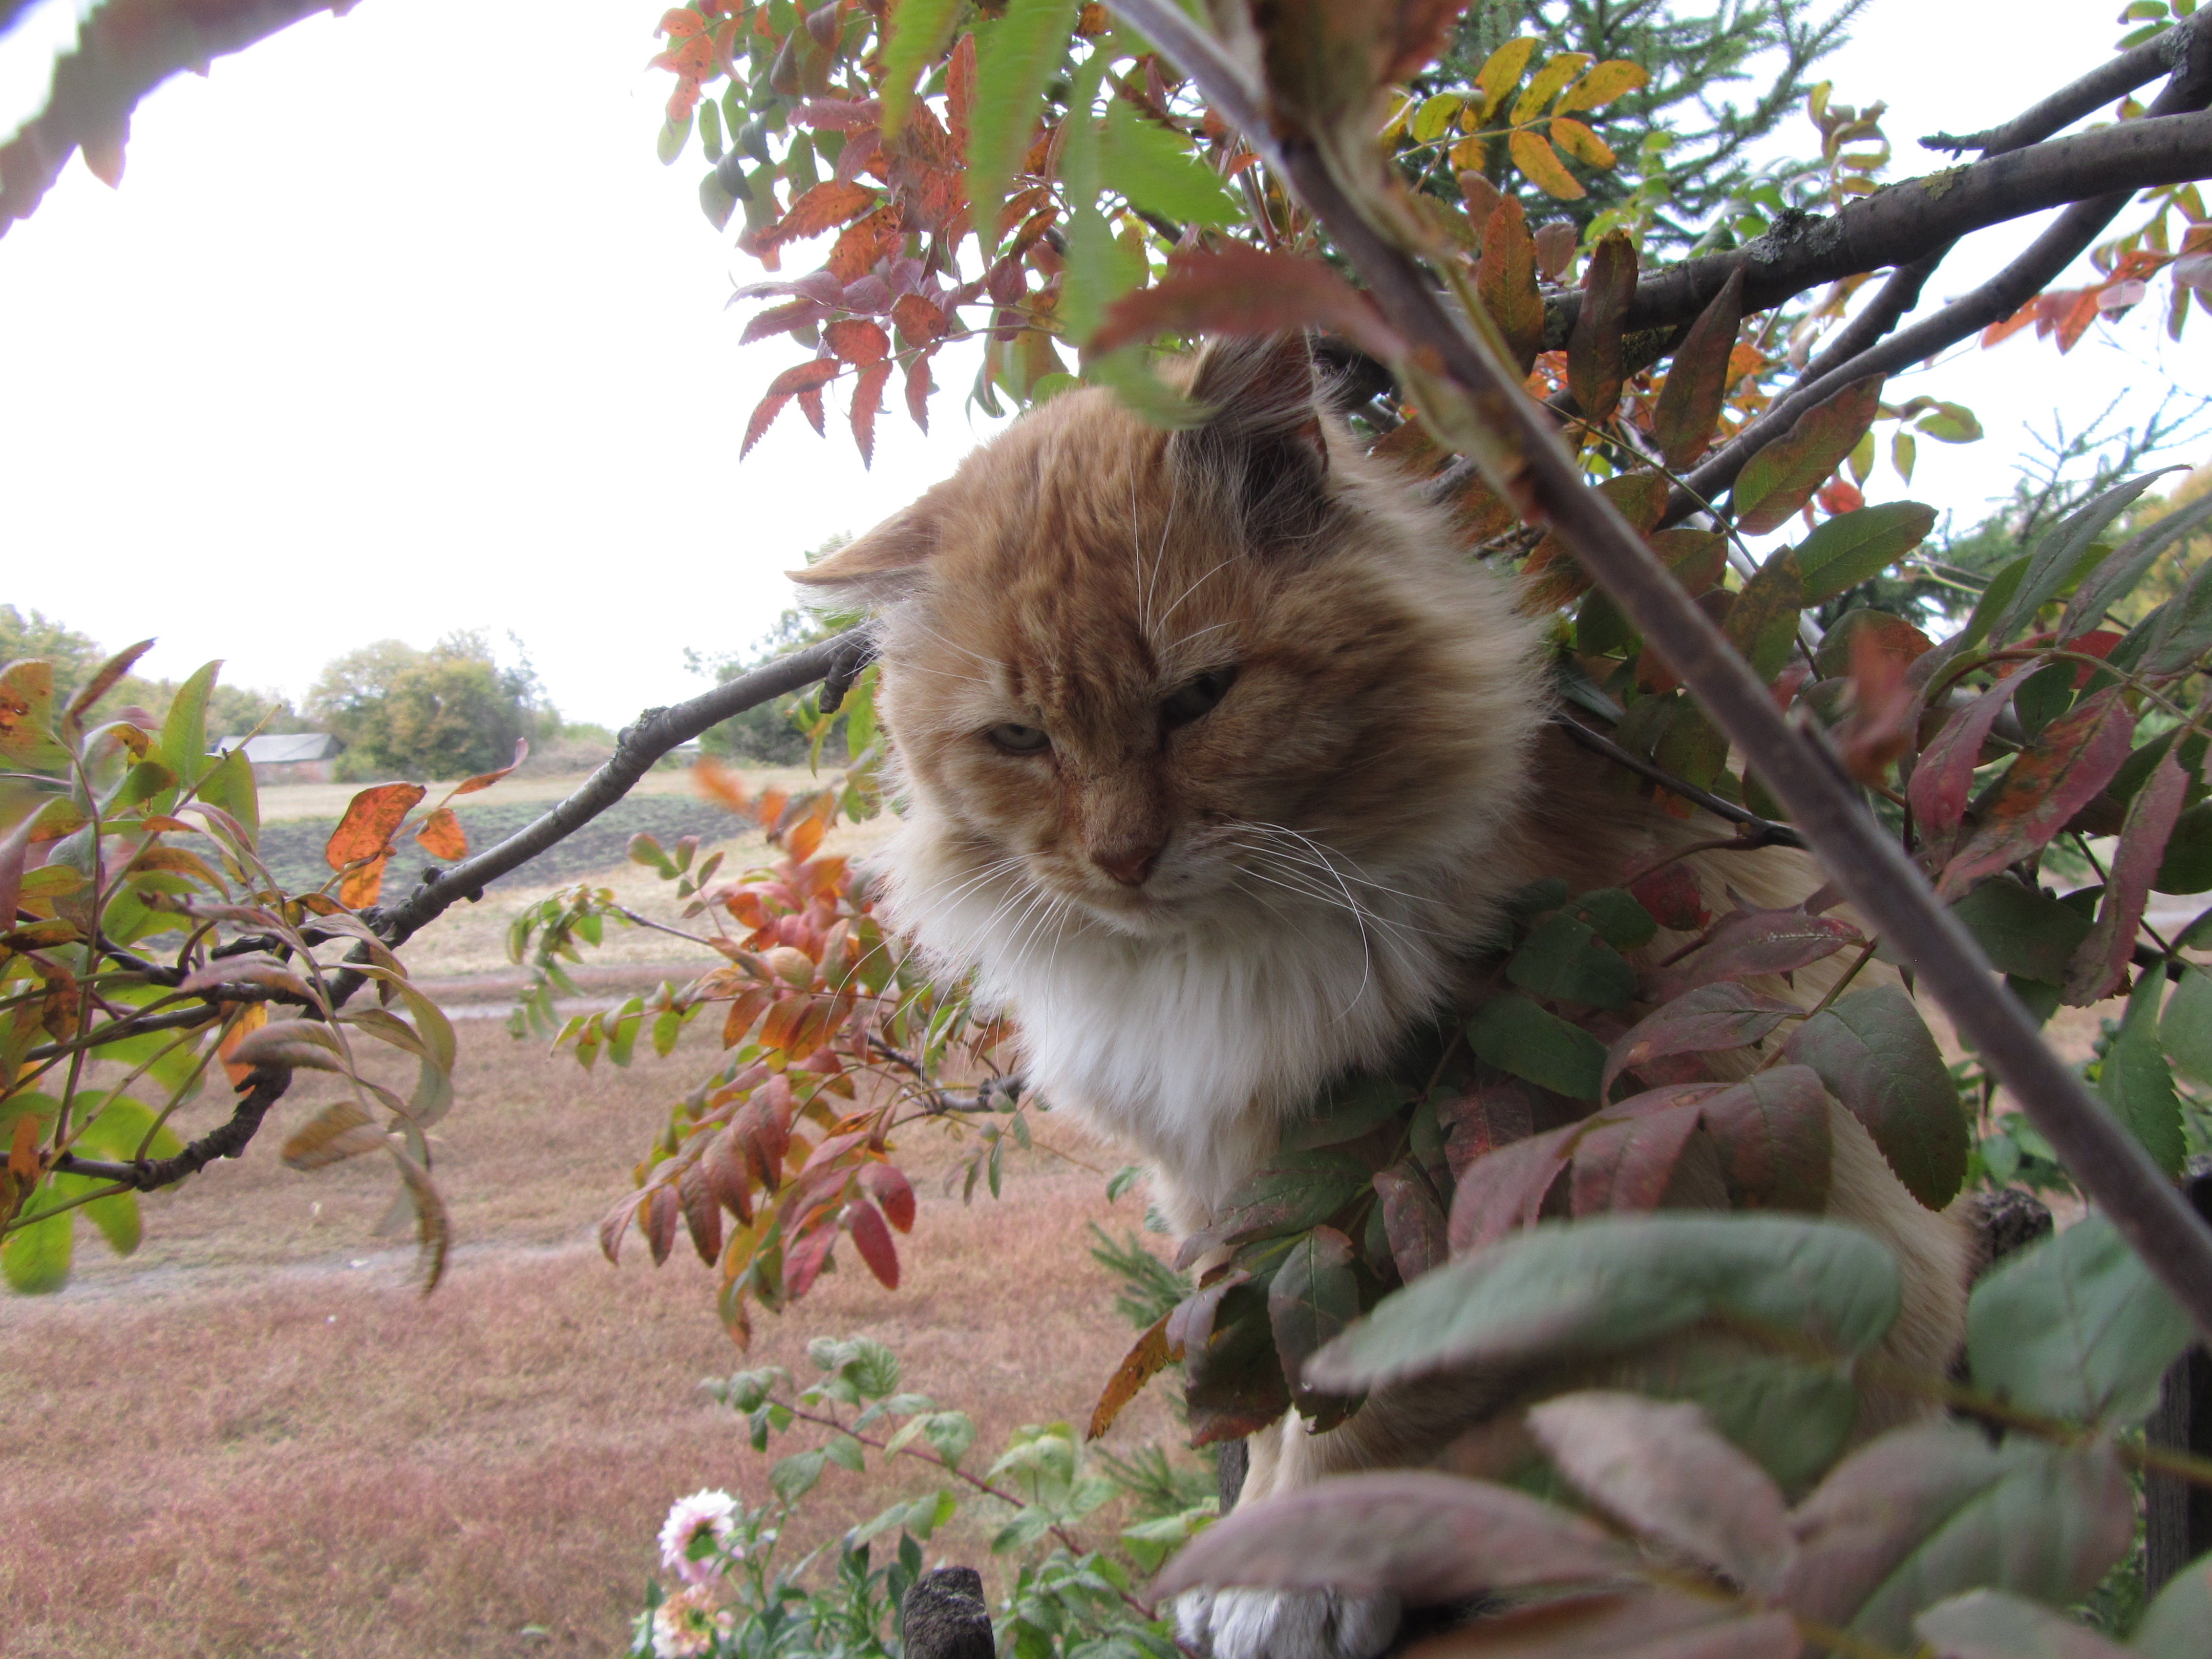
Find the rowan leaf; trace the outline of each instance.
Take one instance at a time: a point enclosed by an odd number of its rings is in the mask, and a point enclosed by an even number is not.
[[[1219,229],[1240,223],[1245,216],[1241,200],[1229,191],[1220,177],[1192,152],[1188,139],[1140,116],[1129,101],[1116,97],[1109,103],[1097,164],[1104,184],[1138,207],[1180,223]]]
[[[204,665],[186,678],[174,694],[163,721],[161,740],[161,756],[176,775],[179,788],[195,784],[210,766],[204,716],[222,663],[219,659]],[[155,798],[156,811],[167,811],[174,805],[174,795],[166,789]]]
[[[1499,331],[1522,373],[1527,374],[1543,341],[1543,303],[1537,284],[1534,243],[1518,200],[1507,195],[1492,214],[1486,227],[1476,274],[1476,290],[1486,312]]]
[[[1609,145],[1585,124],[1565,116],[1555,116],[1549,124],[1549,135],[1553,143],[1575,159],[1595,169],[1607,170],[1617,165],[1617,156]]]
[[[2166,1009],[2160,1024],[2161,1043],[2172,1064],[2197,1082],[2212,1084],[2212,973],[2193,963],[2183,972],[2180,982]]]
[[[1784,1047],[1786,1058],[1813,1069],[1838,1101],[1864,1124],[1892,1169],[1915,1198],[1929,1209],[1941,1209],[1955,1196],[1965,1179],[1971,1138],[1956,1084],[1911,999],[1897,986],[1884,985],[1852,991],[1803,1024]]]
[[[1589,53],[1562,52],[1548,57],[1521,93],[1509,118],[1516,126],[1533,120],[1542,112],[1544,106],[1577,78],[1593,61]]]
[[[1600,107],[1630,92],[1649,84],[1650,72],[1638,64],[1626,60],[1607,60],[1594,65],[1553,107],[1556,116]]]
[[[1858,930],[1847,921],[1832,915],[1814,915],[1796,908],[1775,910],[1737,910],[1716,923],[1696,951],[1657,976],[1652,1000],[1668,1002],[1701,986],[1738,981],[1757,975],[1792,972],[1862,939]]]
[[[1012,0],[1001,15],[975,30],[977,54],[975,96],[969,114],[967,191],[972,222],[986,258],[996,254],[998,215],[1042,113],[1042,100],[1046,82],[1067,53],[1079,0]]]
[[[1176,1351],[1164,1334],[1173,1312],[1162,1316],[1140,1336],[1110,1377],[1094,1411],[1086,1431],[1085,1440],[1101,1439],[1126,1406],[1176,1358]]]
[[[371,787],[356,793],[325,844],[325,860],[335,872],[388,850],[392,837],[410,811],[428,794],[422,785],[392,783]]]
[[[1840,1353],[1862,1353],[1881,1340],[1896,1317],[1899,1293],[1896,1266],[1881,1245],[1858,1229],[1808,1218],[1662,1212],[1543,1226],[1476,1251],[1384,1297],[1367,1316],[1308,1362],[1306,1380],[1315,1386],[1349,1390],[1465,1365],[1506,1371],[1522,1365],[1634,1350],[1715,1316],[1804,1332]]]
[[[1529,129],[1517,128],[1508,136],[1508,149],[1515,165],[1528,178],[1556,199],[1574,200],[1586,197],[1587,191],[1567,169],[1550,142]]]
[[[1528,1413],[1528,1429],[1554,1464],[1582,1492],[1639,1534],[1676,1548],[1758,1595],[1770,1595],[1778,1588],[1794,1553],[1782,1493],[1761,1468],[1717,1431],[1698,1406],[1662,1403],[1629,1393],[1592,1390],[1557,1396]]]
[[[1951,714],[1934,740],[1927,744],[1914,769],[1906,792],[1923,835],[1940,835],[1956,828],[1962,822],[1971,792],[1972,780],[1995,721],[2026,678],[2025,669],[2002,679],[1964,708]]]
[[[942,54],[951,36],[960,12],[960,0],[896,0],[888,16],[880,86],[882,133],[890,137],[903,129],[914,101],[916,84],[922,74]]]
[[[823,341],[839,359],[863,367],[879,362],[890,352],[890,338],[880,325],[866,319],[848,318],[828,323],[823,331]]]
[[[852,1202],[846,1212],[846,1222],[856,1249],[871,1272],[886,1289],[896,1290],[900,1281],[900,1267],[891,1232],[881,1212],[865,1199]]]
[[[1267,1297],[1276,1353],[1298,1412],[1318,1427],[1333,1426],[1344,1417],[1346,1402],[1333,1396],[1316,1395],[1298,1382],[1304,1360],[1349,1326],[1359,1314],[1358,1287],[1352,1267],[1355,1253],[1349,1239],[1333,1228],[1317,1225],[1292,1243],[1270,1283]]]
[[[2190,779],[2170,746],[2145,785],[2131,799],[2094,923],[2071,959],[2064,978],[2064,999],[2069,1005],[2084,1007],[2112,994],[2130,963],[2153,883],[2158,876],[2189,789]]]
[[[1654,433],[1667,466],[1677,471],[1688,468],[1711,446],[1724,402],[1732,359],[1740,328],[1745,283],[1742,265],[1736,266],[1694,322],[1673,357],[1654,412]]]
[[[2145,1611],[2136,1627],[2131,1650],[2141,1659],[2203,1659],[2204,1632],[2212,1628],[2212,1554],[2201,1556],[2178,1572]]]
[[[1516,86],[1539,43],[1534,37],[1521,36],[1509,41],[1492,52],[1477,72],[1474,82],[1484,93],[1486,113],[1498,112],[1507,94]]]
[[[895,364],[887,356],[871,363],[858,374],[854,390],[851,410],[852,428],[866,468],[872,465],[876,417],[881,407],[884,392]]]
[[[1124,345],[1147,341],[1166,332],[1192,337],[1212,331],[1259,338],[1310,326],[1331,330],[1371,355],[1392,361],[1406,349],[1365,297],[1320,261],[1229,244],[1218,250],[1182,250],[1170,256],[1167,275],[1157,284],[1122,296],[1108,307],[1105,320],[1090,343],[1089,350],[1103,356]]]
[[[1975,882],[2037,852],[2062,831],[2072,818],[2101,793],[2129,757],[2135,725],[2120,686],[2098,692],[2047,725],[2008,767],[1976,828],[1945,866],[1937,890],[1942,896],[1952,897]]]
[[[1806,603],[1820,603],[1871,579],[1923,542],[1937,517],[1935,508],[1916,502],[1900,501],[1865,507],[1823,520],[1796,550],[1796,557],[1804,579]],[[1881,615],[1861,611],[1853,615]]]
[[[1914,1617],[1914,1630],[1940,1659],[2021,1659],[2032,1654],[2040,1659],[2128,1659],[2132,1651],[2076,1622],[2028,1600],[1997,1590],[1975,1589],[1938,1603]]]
[[[2118,1031],[2106,1052],[2100,1075],[2098,1091],[2163,1170],[2176,1176],[2183,1171],[2186,1153],[2180,1104],[2167,1059],[2158,1038],[2158,1020],[2164,985],[2164,974],[2152,971],[2140,976]]]
[[[1990,629],[1988,636],[1993,645],[2002,645],[2027,624],[2075,573],[2098,537],[2163,473],[2152,472],[2125,480],[2102,491],[2058,523],[2035,546],[2016,590]]]
[[[416,829],[415,839],[435,857],[452,860],[464,859],[469,851],[466,836],[454,811],[449,807],[441,806],[427,817]]]
[[[1826,678],[1849,678],[1855,667],[1856,641],[1862,634],[1869,636],[1870,648],[1906,667],[1933,647],[1933,641],[1904,618],[1885,612],[1861,607],[1850,611],[1827,630],[1814,657],[1816,674]],[[1801,569],[1805,550],[1800,547]]]
[[[1993,1445],[1978,1427],[1938,1422],[1895,1431],[1876,1439],[1839,1464],[1792,1515],[1800,1550],[1778,1600],[1800,1617],[1841,1627],[1859,1638],[1904,1652],[1914,1647],[1911,1622],[1920,1609],[1953,1593],[1983,1587],[2022,1590],[2063,1603],[2086,1595],[2127,1552],[2135,1536],[2134,1502],[2125,1471],[2108,1443],[2063,1447],[2018,1434]]]
[[[1183,1347],[1187,1401],[1194,1447],[1246,1436],[1280,1417],[1292,1404],[1289,1389],[1276,1356],[1266,1297],[1240,1268],[1180,1304],[1189,1313],[1169,1323],[1168,1338]]]
[[[1536,995],[1610,1009],[1626,1008],[1636,995],[1636,974],[1619,951],[1604,941],[1587,922],[1561,912],[1542,921],[1507,962],[1509,981]]]
[[[1702,1125],[1717,1145],[1731,1200],[1740,1207],[1784,1210],[1817,1215],[1825,1210],[1830,1190],[1832,1148],[1827,1089],[1818,1073],[1803,1066],[1771,1066],[1701,1102]]]
[[[1570,1207],[1576,1217],[1657,1209],[1675,1174],[1675,1169],[1700,1121],[1698,1099],[1705,1089],[1693,1085],[1687,1089],[1655,1091],[1663,1097],[1688,1097],[1685,1103],[1630,1112],[1631,1102],[1606,1110],[1583,1126],[1576,1141],[1571,1169]]]
[[[875,209],[879,200],[874,190],[859,183],[834,179],[819,183],[799,196],[781,220],[757,237],[757,245],[763,252],[790,241],[808,239],[856,219]]]
[[[1648,1061],[1679,1054],[1731,1050],[1755,1045],[1772,1031],[1784,1018],[1801,1011],[1794,1004],[1724,982],[1697,988],[1661,1006],[1617,1039],[1609,1050],[1600,1097],[1608,1097],[1617,1077]]]
[[[721,1208],[715,1197],[713,1180],[702,1158],[690,1164],[677,1179],[678,1202],[687,1232],[699,1257],[708,1267],[714,1267],[720,1257],[723,1238]]]
[[[1409,1282],[1445,1261],[1449,1258],[1448,1219],[1426,1175],[1410,1158],[1403,1160],[1376,1174],[1372,1183],[1381,1202],[1383,1224],[1393,1261],[1401,1281]]]
[[[80,720],[125,675],[135,663],[157,642],[150,638],[137,642],[112,655],[94,672],[71,698],[65,712],[70,719]]]
[[[1485,1151],[1460,1170],[1449,1218],[1448,1246],[1455,1255],[1492,1244],[1516,1230],[1535,1227],[1547,1196],[1568,1165],[1581,1126],[1570,1125]]]
[[[1752,456],[1737,476],[1731,499],[1738,531],[1747,535],[1775,531],[1798,512],[1850,453],[1877,416],[1883,377],[1877,374],[1851,383],[1800,416],[1785,435],[1771,441]]]
[[[1785,666],[1798,637],[1799,617],[1808,598],[1797,554],[1785,547],[1769,556],[1736,596],[1723,623],[1723,632],[1762,682],[1772,681]]]
[[[763,398],[751,415],[740,448],[739,457],[741,460],[765,434],[775,418],[791,401],[790,395],[771,393]]]
[[[1480,1057],[1509,1073],[1573,1099],[1595,1099],[1604,1071],[1606,1048],[1595,1036],[1553,1014],[1523,996],[1506,994],[1492,997],[1476,1009],[1467,1027],[1471,1044]]]
[[[1478,1592],[1608,1577],[1632,1570],[1633,1554],[1588,1520],[1510,1488],[1427,1471],[1390,1470],[1341,1476],[1249,1508],[1241,1507],[1206,1529],[1170,1563],[1152,1588],[1161,1597],[1205,1584],[1328,1588],[1354,1595],[1394,1593],[1413,1602],[1443,1604]]]
[[[1618,404],[1623,382],[1622,346],[1626,308],[1634,296],[1638,264],[1633,244],[1623,231],[1609,232],[1594,249],[1583,276],[1582,304],[1568,343],[1568,386],[1586,418],[1600,423],[1610,419]]]

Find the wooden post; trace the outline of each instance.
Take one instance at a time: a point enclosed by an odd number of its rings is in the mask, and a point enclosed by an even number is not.
[[[2190,1562],[2212,1551],[2212,1488],[2154,1470],[2146,1473],[2146,1590],[2154,1595]],[[2197,1344],[2177,1361],[2163,1380],[2160,1404],[2146,1426],[2150,1444],[2212,1457],[2212,1354]],[[2198,1174],[2184,1182],[2184,1191],[2198,1214],[2212,1222],[2212,1174]]]

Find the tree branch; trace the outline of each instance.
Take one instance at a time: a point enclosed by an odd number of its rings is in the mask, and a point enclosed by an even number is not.
[[[1763,685],[1707,616],[1689,599],[1618,510],[1586,483],[1546,413],[1524,395],[1517,380],[1443,307],[1421,266],[1380,235],[1338,185],[1325,157],[1310,139],[1284,138],[1256,124],[1243,133],[1327,228],[1392,325],[1439,366],[1498,427],[1494,441],[1519,459],[1520,478],[1571,551],[1673,666],[1777,797],[1869,925],[1896,947],[2051,1141],[2085,1193],[2108,1215],[2203,1334],[2212,1334],[2212,1237],[2131,1137],[2048,1048],[1955,916],[1939,902],[1901,847],[1872,818],[1826,746],[1790,727]],[[1109,0],[1109,7],[1161,47],[1229,119],[1256,111],[1260,102],[1235,63],[1170,0]]]
[[[2154,80],[2172,73],[2188,55],[2193,32],[2204,28],[2203,19],[2192,18],[2118,56],[1998,127],[1960,138],[1940,133],[1919,140],[1924,149],[1957,153],[1971,150],[1994,155],[2038,143]]]
[[[812,684],[834,672],[854,674],[869,641],[866,631],[856,628],[764,665],[679,705],[648,709],[619,734],[616,753],[572,793],[515,835],[426,881],[395,906],[366,916],[389,946],[397,947],[458,901],[479,899],[485,884],[518,868],[619,801],[662,756],[737,714]],[[332,1006],[341,1006],[358,990],[365,977],[349,967],[331,981]]]
[[[138,1192],[149,1192],[186,1178],[217,1158],[238,1158],[258,1131],[268,1109],[287,1091],[293,1074],[289,1066],[260,1066],[250,1073],[231,1119],[171,1158],[120,1163],[82,1158],[73,1152],[64,1152],[53,1163],[55,1171],[118,1182]]]

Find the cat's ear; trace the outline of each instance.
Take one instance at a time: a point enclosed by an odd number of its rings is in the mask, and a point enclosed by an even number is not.
[[[1188,396],[1214,411],[1204,423],[1176,435],[1177,461],[1212,473],[1241,512],[1247,537],[1258,547],[1281,546],[1310,539],[1326,515],[1329,500],[1328,453],[1315,362],[1306,335],[1296,332],[1260,339],[1216,337],[1204,346],[1192,371]]]
[[[938,545],[936,516],[925,497],[852,542],[804,568],[786,573],[791,581],[806,587],[827,590],[824,598],[848,599],[872,607],[900,598],[913,587]]]

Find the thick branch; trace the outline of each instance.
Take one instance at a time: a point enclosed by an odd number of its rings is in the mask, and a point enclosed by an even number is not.
[[[64,1152],[52,1167],[58,1172],[121,1183],[138,1192],[149,1192],[186,1178],[216,1159],[240,1158],[260,1126],[268,1109],[286,1091],[293,1074],[288,1066],[261,1066],[251,1072],[231,1119],[171,1158],[120,1163],[82,1158],[71,1152]]]
[[[1245,136],[1300,195],[1362,277],[1389,321],[1419,348],[1435,352],[1444,370],[1499,427],[1496,441],[1521,458],[1522,479],[1573,555],[1672,665],[1774,793],[1869,924],[1899,951],[2051,1141],[2083,1190],[2112,1220],[2203,1333],[2212,1334],[2212,1237],[2142,1149],[2048,1048],[1955,917],[1938,902],[1898,842],[1872,818],[1830,753],[1788,724],[1761,683],[1607,500],[1588,487],[1547,416],[1441,303],[1417,262],[1381,237],[1338,185],[1322,154],[1307,141],[1279,140],[1265,126],[1246,127]],[[1169,0],[1110,0],[1111,8],[1162,47],[1224,116],[1261,102],[1235,63]]]
[[[398,905],[374,913],[373,923],[389,945],[398,946],[461,898],[478,899],[485,884],[518,868],[619,801],[660,757],[728,718],[840,672],[848,677],[868,644],[864,630],[853,629],[766,665],[677,706],[648,709],[619,734],[616,753],[571,794],[514,836],[425,881]],[[360,987],[363,976],[349,969],[332,981],[333,1005],[343,1004]]]

